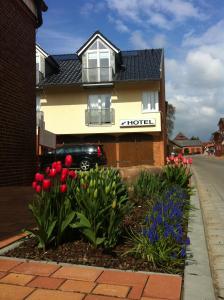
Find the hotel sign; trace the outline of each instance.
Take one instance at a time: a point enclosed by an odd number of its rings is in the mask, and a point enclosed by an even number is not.
[[[154,119],[122,119],[124,120],[120,120],[120,127],[140,127],[151,126],[155,126],[156,124],[156,120]]]

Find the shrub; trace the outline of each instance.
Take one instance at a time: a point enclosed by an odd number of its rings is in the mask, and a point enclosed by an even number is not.
[[[180,265],[184,263],[184,259],[186,254],[186,245],[189,245],[190,241],[184,232],[184,226],[185,222],[188,218],[189,211],[191,208],[187,191],[180,187],[176,186],[167,189],[157,200],[147,215],[143,224],[140,232],[131,232],[131,239],[134,245],[133,248],[126,253],[134,254],[134,256],[139,257],[151,263],[155,266],[162,268],[169,272]]]
[[[74,198],[77,205],[77,221],[71,226],[74,228],[78,228],[95,247],[100,245],[107,249],[114,247],[117,243],[122,231],[122,223],[125,216],[131,209],[131,205],[128,201],[128,196],[126,187],[121,179],[118,171],[114,169],[106,169],[97,167],[87,172],[81,172],[73,192]]]
[[[134,193],[137,198],[144,199],[150,199],[161,192],[163,190],[164,186],[161,175],[159,174],[153,174],[148,171],[142,171],[139,175],[135,183],[134,184]]]
[[[61,162],[54,162],[51,169],[47,167],[46,174],[37,173],[35,176],[35,180],[32,185],[36,192],[37,193],[33,203],[29,204],[29,207],[36,221],[37,229],[30,231],[38,240],[38,247],[45,249],[47,247],[52,244],[56,246],[60,244],[64,237],[67,230],[75,217],[75,213],[72,207],[70,195],[74,185],[77,174],[73,171],[66,168],[62,170],[62,166]],[[71,159],[69,155],[66,159],[65,164],[69,166]]]

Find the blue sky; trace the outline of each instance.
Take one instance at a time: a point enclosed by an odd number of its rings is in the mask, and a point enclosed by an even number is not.
[[[37,41],[49,54],[62,53],[74,53],[94,31],[99,30],[118,47],[122,50],[153,48],[165,48],[166,82],[166,99],[176,107],[176,118],[174,134],[181,130],[188,136],[197,135],[204,140],[208,139],[213,131],[217,129],[218,119],[224,116],[224,7],[223,0],[130,0],[68,0],[64,1],[54,0],[46,0],[49,9],[44,15],[44,23],[37,33]]]

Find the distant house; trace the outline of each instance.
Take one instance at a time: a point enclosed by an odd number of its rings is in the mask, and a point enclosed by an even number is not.
[[[220,156],[220,155],[224,155],[224,118],[220,118],[218,123],[217,125],[219,129],[218,130],[212,134],[212,139],[215,145],[215,155]]]
[[[57,144],[68,143],[99,143],[103,145],[106,153],[108,165],[118,167],[145,164],[161,165],[165,164],[167,138],[166,131],[165,79],[164,72],[164,54],[163,49],[150,49],[130,51],[122,51],[100,32],[96,31],[75,53],[49,56],[45,55],[45,62],[51,58],[60,66],[56,66],[52,74],[45,74],[45,78],[40,81],[37,90],[37,96],[40,100],[39,109],[43,114],[45,125],[45,129],[56,134],[57,138]]]
[[[173,151],[176,152],[184,154],[199,154],[203,153],[203,145],[200,139],[190,139],[180,132],[177,135],[171,142]]]
[[[27,185],[32,181],[33,175],[36,169],[35,136],[36,125],[35,110],[35,44],[36,30],[42,23],[42,12],[47,10],[46,4],[41,0],[22,0],[2,1],[0,7],[0,28],[1,46],[0,64],[1,68],[0,91],[0,179],[0,186],[21,185]]]

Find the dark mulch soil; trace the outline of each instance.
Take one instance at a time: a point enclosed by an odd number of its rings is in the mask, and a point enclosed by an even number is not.
[[[47,249],[46,252],[37,248],[37,241],[33,238],[29,238],[18,247],[3,255],[10,257],[14,257],[37,260],[54,261],[59,262],[94,266],[126,270],[133,270],[157,272],[165,272],[164,269],[156,267],[141,259],[137,259],[130,255],[121,255],[130,249],[131,245],[129,239],[126,237],[125,239],[120,241],[118,245],[110,252],[106,252],[102,249],[98,248],[98,249],[93,248],[90,244],[81,238],[76,240],[65,243],[56,248]],[[138,227],[142,220],[146,212],[143,202],[140,206],[136,205],[133,210],[131,216],[126,217],[124,225],[126,229],[131,228],[133,229]]]

